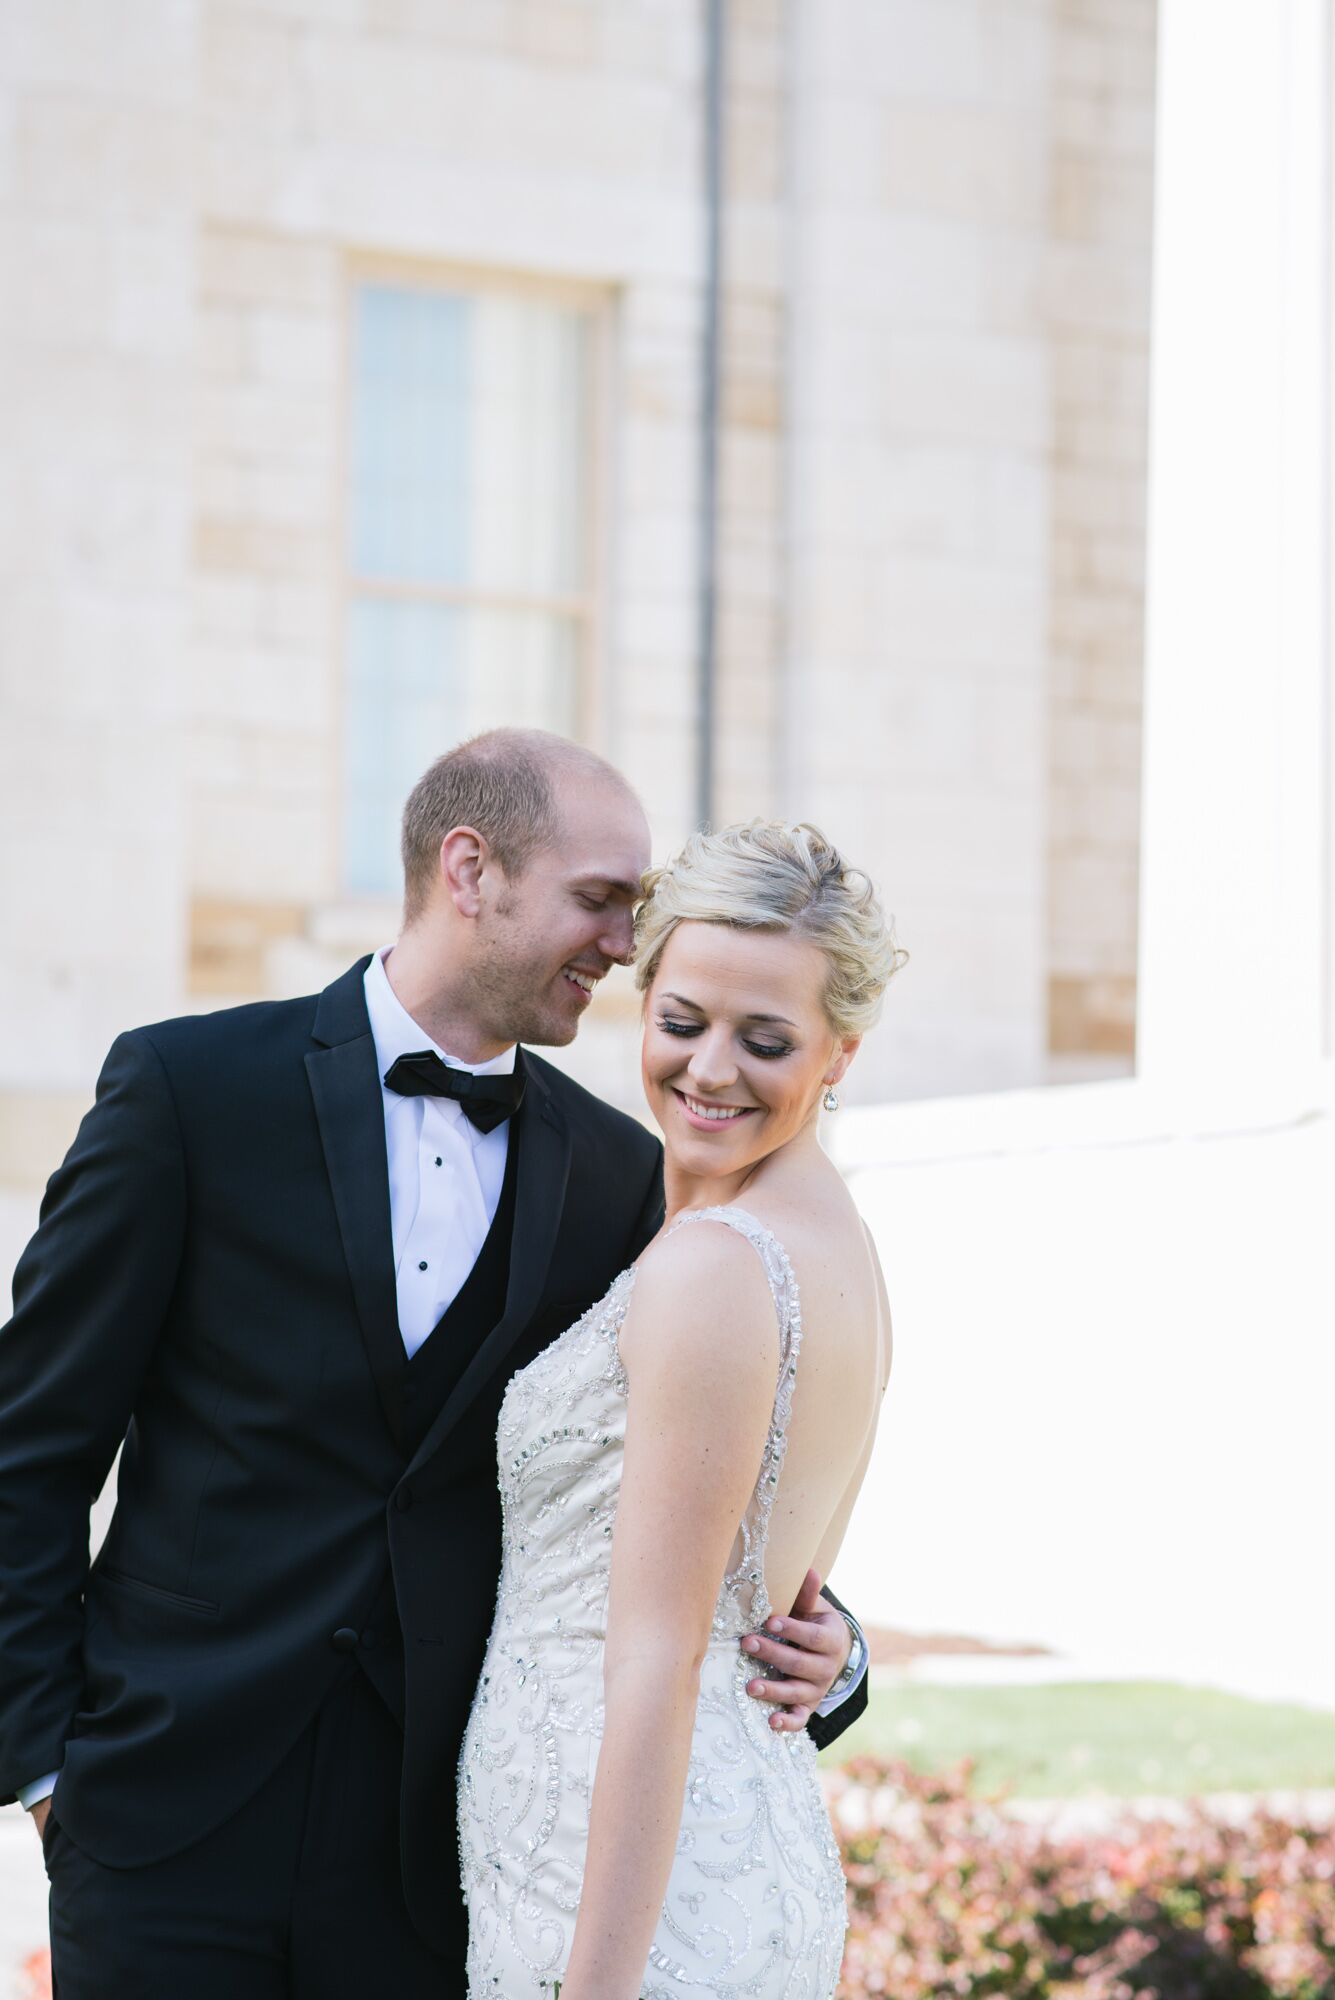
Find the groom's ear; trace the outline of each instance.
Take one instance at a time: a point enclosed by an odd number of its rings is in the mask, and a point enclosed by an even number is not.
[[[451,828],[441,843],[439,858],[440,875],[443,887],[461,916],[475,919],[481,911],[481,878],[490,856],[486,841],[475,829],[467,826]]]

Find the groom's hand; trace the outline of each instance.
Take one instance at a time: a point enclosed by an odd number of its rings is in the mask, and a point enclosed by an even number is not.
[[[51,1809],[51,1801],[49,1796],[35,1803],[30,1809],[30,1816],[39,1838],[43,1838],[47,1819]]]
[[[848,1659],[853,1641],[844,1617],[820,1595],[821,1577],[809,1569],[788,1617],[771,1617],[762,1633],[746,1635],[740,1642],[744,1654],[781,1672],[783,1679],[758,1678],[748,1683],[749,1695],[772,1706],[770,1726],[776,1730],[801,1730],[833,1687]]]

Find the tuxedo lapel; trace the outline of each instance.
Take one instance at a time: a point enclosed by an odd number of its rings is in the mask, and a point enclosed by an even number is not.
[[[363,960],[320,996],[313,1037],[326,1045],[307,1053],[305,1061],[342,1243],[361,1330],[386,1424],[401,1450],[400,1401],[404,1353],[398,1318],[384,1116],[375,1047],[366,1013],[362,980],[368,960]]]
[[[565,1121],[533,1064],[527,1064],[528,1098],[517,1124],[518,1156],[514,1227],[509,1274],[503,1316],[485,1337],[443,1405],[414,1458],[410,1471],[419,1470],[433,1455],[524,1330],[540,1302],[562,1216],[570,1161],[570,1138]]]

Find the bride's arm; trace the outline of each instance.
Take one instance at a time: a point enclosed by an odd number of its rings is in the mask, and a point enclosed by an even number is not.
[[[620,1340],[629,1387],[625,1457],[613,1539],[604,1670],[605,1724],[593,1795],[583,1891],[561,2000],[638,2000],[670,1873],[682,1812],[701,1668],[718,1593],[741,1517],[753,1492],[773,1405],[779,1354],[775,1308],[755,1249],[723,1226],[699,1222],[682,1229],[645,1257]]]

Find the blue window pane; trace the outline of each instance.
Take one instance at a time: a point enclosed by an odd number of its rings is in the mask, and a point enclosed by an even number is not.
[[[459,585],[469,581],[466,474],[470,460],[470,302],[452,295],[367,286],[358,293],[354,331],[354,386],[352,444],[351,564],[356,575]]]
[[[553,596],[575,595],[587,586],[590,558],[588,531],[592,323],[587,311],[508,295],[464,296],[367,284],[357,294],[354,330],[354,398],[351,457],[350,561],[354,577]]]
[[[483,610],[398,601],[363,600],[350,607],[344,740],[344,874],[348,888],[359,894],[396,894],[401,886],[398,836],[402,805],[414,783],[435,757],[465,736],[518,719],[568,735],[577,733],[579,636],[576,621],[535,612]]]
[[[443,606],[362,601],[351,606],[344,741],[345,873],[349,888],[358,893],[393,893],[399,885],[398,818],[404,797],[441,745],[460,735],[458,614]]]
[[[589,490],[593,319],[586,310],[515,293],[457,293],[368,284],[359,288],[354,304],[349,523],[350,592],[344,741],[345,881],[356,893],[393,893],[399,887],[398,820],[403,800],[422,771],[444,748],[477,731],[510,721],[577,733],[581,603],[590,585]],[[467,602],[473,596],[510,599],[509,608]]]

